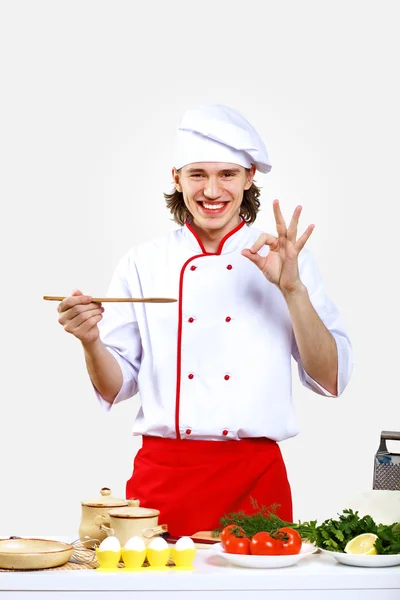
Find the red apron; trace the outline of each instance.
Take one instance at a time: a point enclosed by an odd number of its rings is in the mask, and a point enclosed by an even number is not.
[[[277,513],[283,520],[292,522],[292,505],[291,492],[284,463],[277,443],[265,438],[247,438],[235,441],[210,441],[182,440],[144,436],[143,445],[135,457],[133,475],[126,485],[126,497],[140,499],[140,506],[159,509],[159,524],[167,524],[170,535],[175,536],[192,535],[198,531],[210,531],[220,526],[220,518],[230,512],[243,511],[248,514],[255,512],[250,499],[255,499],[259,507],[278,504]]]

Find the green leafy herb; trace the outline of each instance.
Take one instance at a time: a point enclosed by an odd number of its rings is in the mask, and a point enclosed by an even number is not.
[[[378,538],[375,544],[378,554],[400,554],[400,523],[398,523],[387,526],[379,524],[377,532]]]
[[[373,533],[378,535],[378,527],[370,515],[359,518],[358,513],[346,508],[342,514],[338,516],[338,519],[329,519],[324,521],[321,525],[313,527],[308,536],[309,540],[316,543],[316,545],[327,550],[338,552],[343,552],[346,545],[350,540],[359,535],[365,533]],[[309,525],[308,523],[302,523],[303,527]]]
[[[282,527],[291,526],[291,523],[285,522],[276,515],[276,511],[279,505],[274,505],[270,507],[261,506],[261,509],[253,499],[252,501],[253,507],[256,511],[253,515],[248,515],[241,511],[236,513],[230,513],[220,519],[221,527],[213,531],[214,536],[217,537],[221,532],[223,528],[230,524],[235,524],[243,529],[246,537],[251,538],[256,533],[262,531],[272,533]]]
[[[343,552],[347,543],[352,539],[364,533],[372,533],[378,536],[375,546],[378,554],[400,554],[400,522],[389,525],[377,524],[370,515],[360,517],[357,511],[346,509],[335,519],[328,519],[318,525],[316,521],[292,523],[284,521],[277,516],[276,511],[279,506],[261,507],[252,499],[254,514],[248,515],[243,512],[229,513],[220,519],[221,527],[213,532],[216,537],[226,525],[233,523],[240,527],[244,530],[246,537],[251,538],[256,533],[262,531],[273,533],[283,527],[290,527],[298,531],[302,539],[316,544],[317,546],[330,551]]]

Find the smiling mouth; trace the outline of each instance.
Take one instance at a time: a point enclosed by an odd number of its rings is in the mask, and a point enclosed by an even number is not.
[[[205,210],[210,211],[216,211],[221,210],[229,203],[225,202],[217,202],[213,203],[202,201],[201,201],[197,203],[200,204]]]

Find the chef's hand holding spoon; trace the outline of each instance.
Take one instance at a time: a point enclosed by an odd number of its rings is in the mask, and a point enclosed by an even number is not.
[[[76,337],[85,345],[95,343],[99,338],[99,330],[97,325],[102,318],[102,314],[105,310],[100,303],[92,302],[92,297],[84,294],[79,290],[74,290],[71,295],[65,298],[58,306],[59,317],[58,321],[63,326],[65,331],[72,334]]]
[[[265,233],[261,234],[251,248],[242,251],[242,255],[246,257],[254,263],[262,272],[268,281],[274,284],[280,289],[284,296],[292,294],[299,290],[305,289],[300,279],[298,267],[298,255],[308,240],[314,228],[314,225],[309,225],[304,233],[297,239],[297,230],[302,207],[297,205],[288,228],[281,212],[278,199],[273,201],[273,208],[277,229],[278,237]],[[267,256],[262,256],[257,252],[265,245],[269,246],[269,251]]]
[[[58,307],[59,317],[59,322],[67,332],[72,334],[81,341],[84,350],[86,365],[91,381],[102,398],[112,404],[123,384],[123,377],[121,369],[116,359],[106,348],[100,338],[98,324],[101,319],[104,309],[100,302],[94,302],[91,296],[83,295],[80,290],[74,290],[69,297],[64,298]]]

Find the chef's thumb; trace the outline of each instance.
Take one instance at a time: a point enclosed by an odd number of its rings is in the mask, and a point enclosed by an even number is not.
[[[83,295],[82,291],[81,291],[78,289],[74,289],[71,294],[72,296],[76,296]]]

